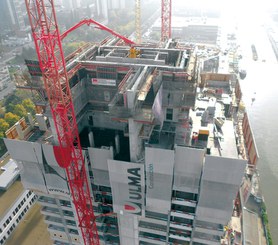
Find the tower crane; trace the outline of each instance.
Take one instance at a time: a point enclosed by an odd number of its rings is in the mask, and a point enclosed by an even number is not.
[[[141,0],[136,0],[135,5],[135,19],[136,35],[136,41],[139,45],[141,42],[141,34],[142,36],[141,31]]]
[[[171,38],[171,24],[172,6],[172,0],[161,0],[161,41],[165,41]]]
[[[171,38],[171,26],[172,4],[172,0],[161,0],[161,41],[165,41]],[[136,36],[136,41],[139,45],[141,42],[141,34],[142,36],[141,29],[141,0],[135,0],[135,16]]]
[[[78,130],[67,72],[65,59],[62,47],[62,40],[68,33],[85,24],[89,25],[94,23],[99,28],[107,31],[120,38],[130,45],[134,44],[134,42],[93,20],[84,20],[80,22],[61,35],[59,31],[54,4],[54,0],[25,0],[26,7],[41,71],[56,131],[58,140],[58,145],[54,147],[54,152],[60,167],[64,168],[66,172],[72,200],[77,214],[79,225],[85,245],[100,245],[99,240],[92,203],[90,195],[89,183],[87,175],[79,137]],[[163,39],[169,38],[171,33],[171,0],[162,0],[162,35]]]
[[[54,0],[25,0],[26,7],[32,31],[33,37],[46,92],[47,92],[48,99],[58,138],[58,146],[54,146],[54,151],[57,161],[61,167],[65,169],[70,190],[72,200],[75,207],[79,225],[85,245],[100,245],[90,193],[88,178],[86,172],[85,163],[82,152],[72,98],[66,69],[66,65],[61,42],[63,38],[67,35],[69,31],[73,30],[84,24],[97,24],[90,21],[84,21],[78,24],[60,36],[54,5]],[[98,25],[102,29],[106,29],[102,26]]]

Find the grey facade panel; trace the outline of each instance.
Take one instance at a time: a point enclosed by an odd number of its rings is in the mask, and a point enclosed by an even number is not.
[[[207,221],[209,222],[221,224],[226,224],[231,216],[233,208],[233,201],[236,197],[239,187],[242,181],[242,179],[246,165],[246,161],[244,160],[210,156],[206,156],[203,173],[200,189],[200,197],[196,213],[197,220]]]
[[[198,193],[199,187],[204,158],[205,153],[205,149],[198,149],[185,147],[177,146],[175,152],[176,152],[175,157],[174,180],[174,190],[185,191],[194,193]]]
[[[147,187],[146,196],[146,210],[156,212],[167,214],[170,209],[171,203],[172,189],[173,177],[174,155],[174,151],[170,150],[161,149],[155,148],[146,148],[146,162],[145,160],[146,168],[146,183]]]
[[[109,172],[104,170],[96,169],[93,170],[94,176],[94,184],[97,185],[106,186],[110,187],[110,185]]]
[[[98,169],[108,171],[108,165],[107,160],[109,159],[113,159],[113,149],[111,148],[106,147],[100,148],[96,148],[88,147],[88,149],[90,160],[92,164],[92,168],[94,169]]]
[[[52,145],[47,145],[36,143],[20,141],[5,139],[5,143],[12,158],[17,161],[18,164],[21,169],[21,179],[25,189],[29,189],[35,191],[50,194],[69,197],[69,190],[67,182],[65,170],[59,166]]]
[[[13,159],[20,161],[37,162],[38,160],[36,154],[31,154],[34,152],[39,151],[40,147],[41,146],[37,143],[32,143],[24,142],[19,140],[9,139],[5,138],[4,141],[8,150],[8,151],[11,155]]]
[[[204,172],[202,178],[203,180],[214,181],[216,182],[230,184],[235,185],[239,185],[241,182],[247,162],[246,160],[237,159],[221,157],[207,155],[205,159],[204,170]]]

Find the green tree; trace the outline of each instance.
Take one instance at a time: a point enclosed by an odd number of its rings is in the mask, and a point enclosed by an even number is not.
[[[16,90],[15,92],[10,95],[4,100],[4,104],[2,105],[6,108],[6,112],[11,112],[13,113],[14,108],[16,104],[20,104],[25,99],[27,99],[31,97],[31,93],[29,91],[23,90]]]
[[[5,107],[2,107],[0,104],[0,118],[3,118],[5,113]]]
[[[13,113],[19,116],[20,118],[23,117],[27,116],[27,112],[25,108],[22,104],[18,104],[14,106],[14,108]]]
[[[0,118],[0,137],[3,137],[6,130],[8,130],[10,126],[9,125],[4,119]]]
[[[10,126],[14,125],[20,118],[19,116],[14,114],[10,112],[9,112],[5,114],[4,118],[5,120],[9,125]]]
[[[24,100],[23,100],[22,104],[26,110],[27,112],[28,114],[28,112],[32,114],[33,116],[35,113],[35,105],[32,101],[31,99],[26,99]]]

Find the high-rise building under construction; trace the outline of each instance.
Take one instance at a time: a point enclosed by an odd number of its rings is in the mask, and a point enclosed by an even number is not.
[[[130,47],[116,46],[118,39],[112,38],[98,45],[87,45],[74,54],[67,58],[67,69],[87,172],[100,243],[128,245],[142,244],[219,244],[224,230],[232,215],[234,205],[246,166],[246,160],[239,159],[232,118],[233,100],[230,84],[229,75],[220,75],[220,79],[207,74],[203,85],[208,89],[199,89],[198,82],[202,80],[199,73],[200,68],[195,48],[170,39],[163,48],[141,46],[136,58],[129,58]],[[42,207],[41,211],[48,226],[48,230],[55,244],[82,244],[83,242],[75,208],[71,198],[65,170],[59,166],[60,156],[56,146],[58,141],[53,119],[47,107],[42,114],[37,114],[35,120],[30,116],[28,122],[22,121],[9,130],[5,143],[12,158],[16,160],[21,170],[21,179],[25,188],[35,192]],[[40,71],[32,66],[31,75],[40,75]]]

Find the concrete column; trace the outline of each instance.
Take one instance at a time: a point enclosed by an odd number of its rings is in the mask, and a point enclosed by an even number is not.
[[[120,151],[120,139],[118,133],[115,135],[115,149],[117,155]]]
[[[138,158],[140,157],[141,145],[141,140],[139,137],[139,132],[141,124],[134,122],[133,118],[128,120],[129,130],[129,136],[130,154],[130,158],[132,162],[137,162]]]
[[[52,117],[47,118],[49,119],[50,126],[53,138],[54,143],[57,144],[58,144],[59,140],[58,142],[58,137],[54,122],[54,119],[53,121]]]
[[[46,121],[44,115],[40,114],[36,114],[36,119],[38,123],[39,127],[40,130],[45,131],[47,130],[47,126]]]
[[[28,119],[29,122],[32,128],[34,127],[34,123],[32,115],[29,113],[27,113]]]
[[[94,138],[93,132],[91,130],[88,134],[89,141],[90,147],[95,147]]]
[[[24,138],[24,134],[20,124],[19,123],[18,121],[15,125],[16,129],[16,130],[18,134],[19,139],[23,140]]]

